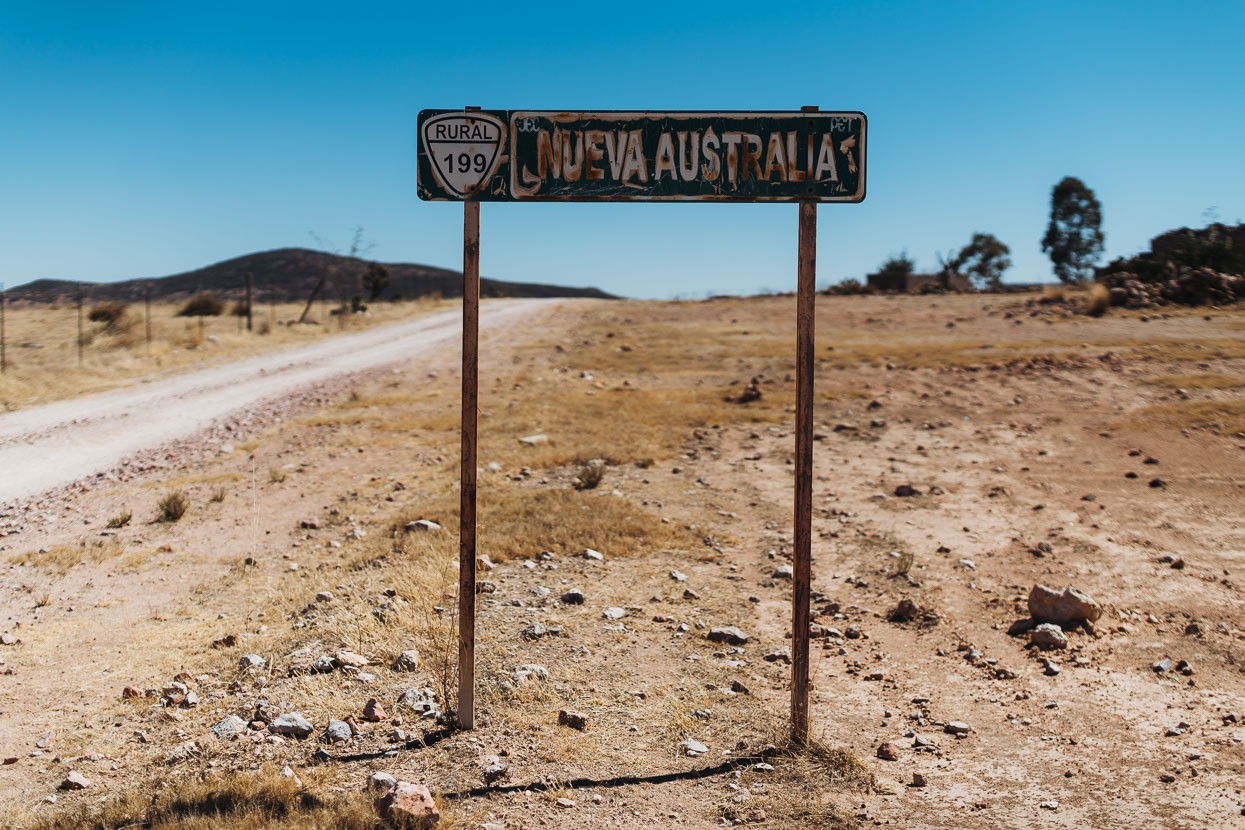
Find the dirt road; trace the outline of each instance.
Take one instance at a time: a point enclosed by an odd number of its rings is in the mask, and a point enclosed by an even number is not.
[[[0,504],[27,497],[111,467],[134,452],[190,435],[229,413],[347,373],[400,361],[456,340],[461,312],[451,311],[330,340],[168,378],[117,391],[54,403],[0,416]],[[480,320],[484,330],[530,313],[550,301],[540,300],[505,300],[484,304]]]

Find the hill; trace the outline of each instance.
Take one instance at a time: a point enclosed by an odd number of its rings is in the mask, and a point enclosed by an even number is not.
[[[256,302],[294,302],[306,299],[322,277],[327,277],[325,289],[330,300],[362,294],[361,279],[371,261],[299,248],[285,248],[242,256],[176,275],[103,283],[83,283],[88,301],[140,302],[148,290],[155,301],[178,302],[200,292],[210,292],[229,300],[243,297],[246,273],[253,275]],[[462,275],[457,271],[410,263],[382,263],[391,276],[389,286],[380,294],[379,300],[405,299],[438,294],[445,297],[462,296]],[[585,297],[611,299],[615,297],[598,289],[515,282],[481,278],[482,297]],[[8,293],[11,303],[70,303],[76,299],[79,283],[57,279],[41,279],[13,288]]]

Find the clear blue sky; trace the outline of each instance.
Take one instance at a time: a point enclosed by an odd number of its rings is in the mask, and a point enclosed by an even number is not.
[[[1183,225],[1201,226],[1211,205],[1225,222],[1245,217],[1245,2],[759,3],[321,3],[67,3],[0,0],[0,280],[11,286],[42,277],[104,281],[175,273],[257,250],[314,244],[310,232],[343,249],[362,225],[378,259],[461,267],[461,208],[416,199],[415,120],[419,109],[474,104],[501,109],[794,109],[807,103],[869,115],[868,199],[861,205],[826,205],[819,210],[819,284],[865,273],[904,248],[927,270],[976,231],[991,231],[1012,247],[1016,282],[1053,278],[1039,247],[1053,184],[1065,174],[1082,177],[1103,200],[1108,257],[1136,252],[1156,233]],[[631,204],[484,204],[482,271],[506,279],[594,285],[629,296],[656,297],[793,288],[797,210],[793,205]]]

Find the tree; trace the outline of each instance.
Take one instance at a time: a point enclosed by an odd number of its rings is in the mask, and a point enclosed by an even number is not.
[[[1104,235],[1101,229],[1102,208],[1093,191],[1076,177],[1066,177],[1054,187],[1052,194],[1050,221],[1042,241],[1042,251],[1049,254],[1056,276],[1064,283],[1083,283],[1092,275],[1093,266],[1101,257],[1104,247]]]
[[[1004,271],[1011,267],[1010,248],[991,234],[979,232],[973,235],[969,243],[956,254],[944,267],[945,272],[966,275],[977,288],[998,289],[1001,285],[1001,278]]]
[[[362,284],[367,293],[368,302],[374,302],[390,284],[390,274],[387,268],[378,263],[370,263],[362,277]]]
[[[897,255],[891,255],[881,266],[878,273],[884,275],[907,276],[911,274],[915,271],[915,262],[905,251]]]

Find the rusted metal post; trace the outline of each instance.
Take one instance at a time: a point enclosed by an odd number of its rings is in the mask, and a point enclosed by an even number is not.
[[[79,285],[77,304],[77,313],[78,335],[77,342],[78,364],[81,369],[83,363],[83,348],[84,344],[83,321],[83,290],[81,285]]]
[[[246,313],[246,329],[249,333],[253,331],[253,311],[252,307],[253,293],[253,275],[248,271],[245,276],[246,282],[245,291]]]
[[[809,732],[809,657],[810,615],[813,414],[816,241],[816,201],[799,204],[797,315],[796,355],[797,373],[797,399],[795,425],[796,442],[795,463],[793,580],[792,609],[793,662],[791,710],[793,740],[801,745],[807,741]],[[815,111],[816,107],[804,107],[802,111]]]
[[[151,357],[151,344],[152,340],[151,323],[151,289],[149,284],[145,288],[145,328],[147,356]]]
[[[461,448],[459,630],[458,655],[459,679],[457,714],[459,726],[466,731],[474,729],[475,630],[477,460],[479,273],[480,201],[464,201],[463,304]]]

